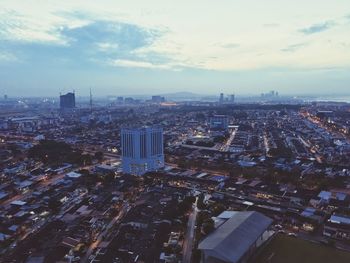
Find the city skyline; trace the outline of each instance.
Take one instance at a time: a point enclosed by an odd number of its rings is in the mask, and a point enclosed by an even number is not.
[[[338,0],[336,4],[329,1],[278,1],[251,2],[241,1],[179,1],[171,6],[165,1],[154,0],[141,3],[136,1],[121,2],[111,1],[96,2],[64,1],[38,4],[38,1],[4,1],[0,2],[2,21],[0,25],[0,93],[18,97],[24,94],[50,96],[74,90],[81,94],[87,93],[91,86],[96,95],[131,94],[161,94],[186,91],[203,94],[234,93],[239,95],[258,94],[274,89],[283,94],[349,94],[350,46],[350,37],[347,33],[350,26],[350,2]]]
[[[48,0],[1,0],[0,8],[0,262],[47,263],[263,263],[350,263],[350,0],[248,0],[147,0],[99,0]]]

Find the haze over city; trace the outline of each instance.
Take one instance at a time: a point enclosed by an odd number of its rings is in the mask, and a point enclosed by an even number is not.
[[[111,0],[0,0],[0,263],[350,263],[350,0]]]
[[[186,91],[203,94],[234,93],[238,95],[253,95],[274,89],[285,95],[349,95],[350,71],[350,1],[344,0],[330,1],[326,0],[294,1],[261,1],[225,0],[213,1],[207,0],[195,1],[155,1],[25,1],[11,0],[0,2],[0,92],[12,96],[56,96],[61,92],[75,91],[83,96],[88,96],[90,87],[96,96],[114,95],[159,94]]]

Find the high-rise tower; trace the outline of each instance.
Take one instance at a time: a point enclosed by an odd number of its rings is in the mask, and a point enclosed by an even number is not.
[[[224,103],[224,94],[222,93],[220,93],[219,103],[222,104]]]
[[[142,175],[147,172],[151,171],[155,171],[164,166],[163,134],[163,128],[145,127],[140,128],[125,128],[121,130],[121,138],[122,160],[122,164],[123,172],[125,173],[137,175]]]
[[[64,95],[60,95],[60,108],[61,110],[74,109],[76,105],[75,100],[75,94],[74,92],[70,92]]]
[[[92,114],[93,103],[92,96],[92,92],[90,87],[90,110]]]

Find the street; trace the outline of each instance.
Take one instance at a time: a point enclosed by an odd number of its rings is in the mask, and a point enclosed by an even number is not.
[[[185,263],[190,263],[191,261],[193,245],[195,228],[196,220],[198,212],[197,203],[198,198],[196,198],[196,200],[193,206],[193,208],[188,220],[187,229],[183,245],[183,258],[182,262]]]
[[[100,244],[107,233],[107,232],[111,230],[111,229],[114,225],[117,222],[127,213],[130,208],[129,206],[124,204],[118,215],[113,218],[104,231],[101,232],[98,236],[95,242],[92,243],[89,247],[86,253],[84,258],[80,261],[83,262],[88,262],[89,258],[92,254],[95,248],[97,248]]]

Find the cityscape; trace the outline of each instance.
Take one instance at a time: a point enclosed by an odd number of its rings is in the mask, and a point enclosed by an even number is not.
[[[326,0],[275,4],[270,0],[263,5],[255,0],[256,9],[243,1],[193,1],[173,3],[152,0],[148,3],[113,1],[44,2],[31,0],[26,3],[15,0],[1,2],[0,46],[0,263],[295,263],[350,263],[350,52],[350,2],[331,3]]]

